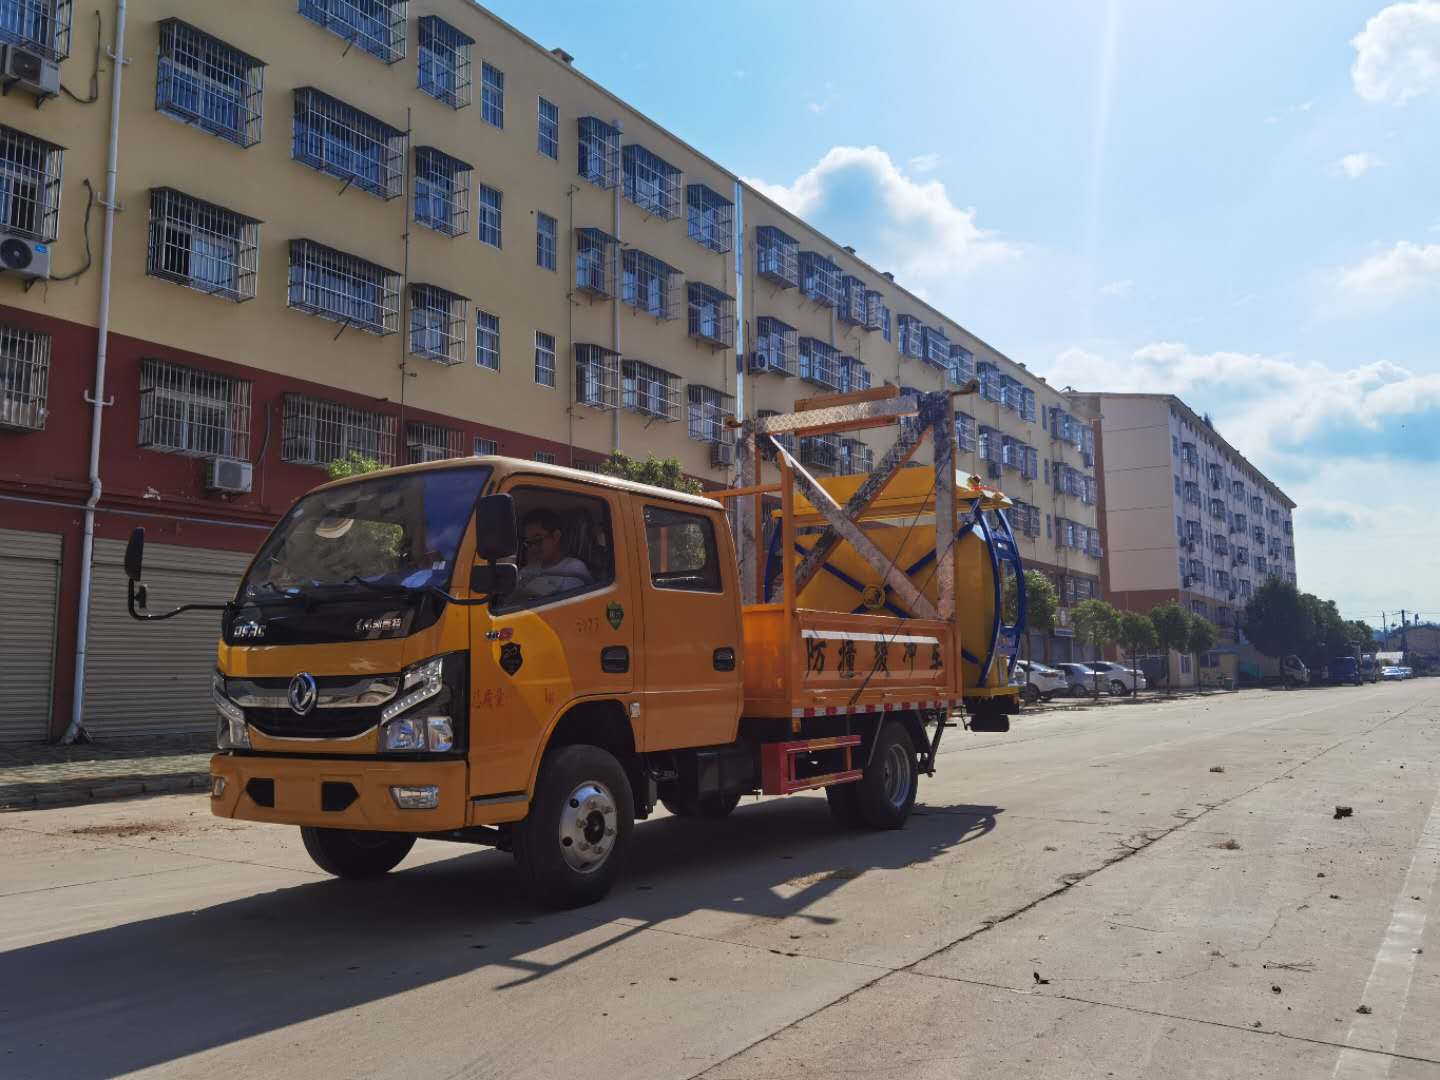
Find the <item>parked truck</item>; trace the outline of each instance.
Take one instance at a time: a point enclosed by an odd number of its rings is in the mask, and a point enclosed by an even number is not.
[[[964,711],[969,730],[1006,731],[1019,702],[1008,671],[1019,629],[1001,620],[1001,579],[1021,572],[1000,493],[954,473],[951,394],[909,395],[891,389],[802,402],[795,413],[734,424],[748,473],[742,486],[704,498],[533,461],[484,456],[394,468],[324,484],[297,501],[264,542],[223,613],[213,686],[220,749],[210,763],[210,807],[217,816],[300,826],[306,850],[322,869],[345,879],[381,875],[400,863],[418,837],[484,844],[511,852],[541,900],[564,907],[596,900],[615,882],[636,823],[660,804],[683,818],[722,818],[748,793],[782,794],[823,788],[834,816],[844,824],[898,829],[911,814],[920,774],[933,774],[942,737]],[[872,476],[814,479],[785,445],[793,436],[902,422],[896,447]],[[168,618],[199,605],[150,613],[143,583],[143,530],[135,530],[127,556],[131,613],[141,619]],[[934,434],[935,469],[900,468],[923,436]],[[727,505],[740,523],[738,551]]]

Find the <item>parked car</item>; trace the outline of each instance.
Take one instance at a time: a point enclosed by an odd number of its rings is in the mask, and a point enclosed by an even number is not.
[[[1049,702],[1057,693],[1068,693],[1069,685],[1066,675],[1054,668],[1039,662],[1022,660],[1015,663],[1012,672],[1012,682],[1021,688],[1022,699],[1031,704],[1042,699]]]
[[[1398,681],[1406,678],[1405,669],[1399,666],[1391,666],[1382,667],[1380,675],[1381,679],[1389,681]]]
[[[1364,681],[1358,661],[1352,656],[1334,658],[1328,663],[1326,671],[1327,682],[1336,685],[1346,684],[1361,685]]]
[[[1120,696],[1148,688],[1148,682],[1144,673],[1135,668],[1127,667],[1118,663],[1103,660],[1091,662],[1088,666],[1102,675],[1101,686],[1113,695]]]
[[[1413,670],[1411,667],[1402,665],[1400,669],[1403,679],[1410,679],[1413,675]]]
[[[1064,662],[1054,666],[1065,676],[1070,694],[1075,697],[1080,697],[1095,694],[1097,685],[1102,690],[1106,689],[1108,680],[1103,673],[1098,673],[1086,664],[1074,662]]]
[[[1360,671],[1363,680],[1373,683],[1379,680],[1382,666],[1377,662],[1375,655],[1367,654],[1360,657]]]
[[[1282,658],[1280,664],[1280,671],[1281,681],[1287,686],[1308,684],[1311,680],[1310,671],[1299,657],[1292,654]]]

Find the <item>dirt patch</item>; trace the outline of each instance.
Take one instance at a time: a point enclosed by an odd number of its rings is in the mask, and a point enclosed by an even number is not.
[[[142,822],[136,822],[95,825],[72,829],[70,834],[80,836],[119,839],[133,839],[143,837],[173,836],[181,834],[184,830],[181,824],[168,822]]]

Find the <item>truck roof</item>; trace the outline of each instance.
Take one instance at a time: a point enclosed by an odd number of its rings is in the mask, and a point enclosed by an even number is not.
[[[320,486],[328,488],[378,476],[469,467],[487,467],[494,470],[496,477],[511,475],[537,475],[620,490],[636,494],[715,509],[722,508],[716,500],[579,469],[498,455],[487,455],[445,459],[438,461],[392,467],[332,481]]]

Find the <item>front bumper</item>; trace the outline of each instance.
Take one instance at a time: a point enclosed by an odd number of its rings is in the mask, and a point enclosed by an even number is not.
[[[420,833],[455,829],[467,826],[467,768],[465,760],[404,762],[369,760],[265,757],[218,754],[211,758],[212,812],[216,816],[271,823],[350,829]],[[394,803],[390,786],[439,785],[439,804],[434,810],[402,810]],[[212,794],[216,777],[225,779],[224,791],[217,797]]]

